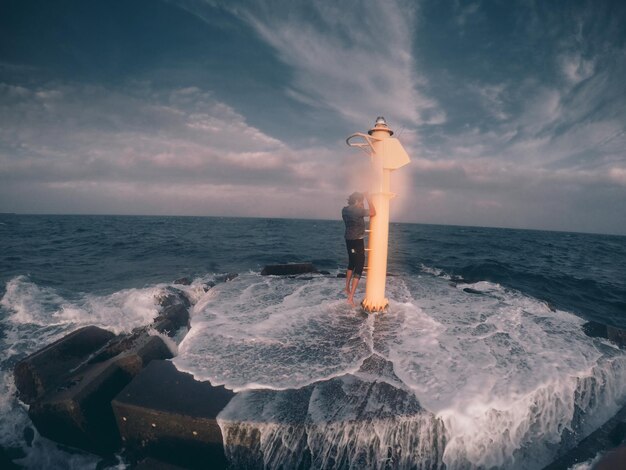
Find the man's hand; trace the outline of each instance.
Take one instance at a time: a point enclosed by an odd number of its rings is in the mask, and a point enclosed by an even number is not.
[[[366,191],[365,190],[364,195],[368,203],[369,211],[369,216],[370,218],[375,216],[376,215],[376,211],[371,199],[370,194],[370,193]]]

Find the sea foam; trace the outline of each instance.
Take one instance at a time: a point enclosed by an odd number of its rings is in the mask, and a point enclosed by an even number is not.
[[[583,335],[581,319],[569,313],[549,308],[546,303],[489,282],[457,285],[434,275],[388,278],[389,311],[385,315],[366,316],[346,304],[340,280],[320,276],[293,278],[263,277],[251,273],[216,288],[196,306],[189,335],[182,342],[174,364],[200,378],[242,392],[219,417],[232,459],[244,440],[253,452],[245,458],[268,463],[291,462],[304,452],[318,465],[340,468],[393,460],[398,468],[409,468],[417,462],[430,462],[426,469],[444,465],[449,469],[500,467],[526,469],[542,467],[615,413],[626,397],[626,354],[606,342]],[[353,404],[372,405],[360,391],[386,390],[377,394],[377,412],[369,415],[350,411]],[[412,413],[397,415],[398,393],[418,405]],[[411,445],[390,431],[403,425],[408,435],[417,436]],[[323,406],[317,398],[322,388],[336,390]],[[286,405],[294,392],[304,404],[296,411]],[[366,367],[375,356],[388,365],[379,369]],[[419,442],[428,442],[429,451],[417,452]],[[365,456],[367,447],[376,455]]]

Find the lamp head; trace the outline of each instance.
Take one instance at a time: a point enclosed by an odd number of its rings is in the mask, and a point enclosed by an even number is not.
[[[374,127],[368,131],[369,136],[370,134],[371,136],[374,131],[384,131],[388,132],[390,136],[393,135],[393,131],[389,128],[384,117],[379,115],[376,119]]]

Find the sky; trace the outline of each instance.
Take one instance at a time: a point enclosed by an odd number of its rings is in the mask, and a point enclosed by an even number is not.
[[[349,134],[370,130],[377,116],[384,116],[412,159],[410,164],[392,174],[392,221],[626,234],[626,1],[452,0],[309,1],[289,0],[224,1],[204,0],[0,0],[0,212],[46,213],[191,215],[338,219],[349,192],[366,189],[367,156],[344,143]]]

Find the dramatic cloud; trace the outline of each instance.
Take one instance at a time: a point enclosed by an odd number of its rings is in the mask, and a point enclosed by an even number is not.
[[[506,5],[442,1],[328,2],[173,0],[165,2],[140,1],[127,5],[96,2],[91,9],[35,4],[0,8],[0,64],[0,211],[130,213],[337,218],[347,192],[367,186],[367,157],[344,145],[347,135],[368,130],[376,116],[384,114],[411,155],[413,164],[392,176],[396,192],[392,217],[404,221],[626,233],[626,96],[622,88],[626,75],[626,7],[620,2],[578,2],[565,8],[540,2],[513,2]],[[123,22],[100,22],[101,17],[128,18]]]

